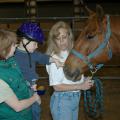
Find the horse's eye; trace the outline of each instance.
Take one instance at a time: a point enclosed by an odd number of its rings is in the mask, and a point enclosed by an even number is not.
[[[86,38],[89,39],[93,39],[94,37],[95,36],[91,34],[87,34]]]

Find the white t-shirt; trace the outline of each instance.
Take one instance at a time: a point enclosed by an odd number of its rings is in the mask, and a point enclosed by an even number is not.
[[[14,95],[13,91],[12,90],[7,83],[2,80],[0,80],[0,103],[4,102],[6,100],[10,97]]]
[[[46,68],[49,75],[49,82],[50,86],[62,84],[71,84],[82,83],[84,79],[84,78],[83,74],[81,78],[79,81],[75,82],[72,81],[67,79],[65,76],[63,71],[63,67],[59,67],[58,69],[55,63],[51,63],[50,65],[46,65]],[[55,58],[56,58],[60,60],[60,62],[65,62],[65,61],[68,56],[68,52],[66,51],[62,51],[59,56],[55,55],[52,56]]]

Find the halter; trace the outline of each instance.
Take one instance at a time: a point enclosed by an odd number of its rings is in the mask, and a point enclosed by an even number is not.
[[[98,64],[95,66],[91,61],[90,63],[90,59],[94,58],[96,56],[101,53],[102,53],[103,49],[109,44],[109,40],[111,35],[110,23],[110,19],[108,15],[107,16],[107,28],[106,33],[104,37],[104,41],[101,43],[99,47],[87,56],[84,55],[78,52],[74,49],[71,50],[71,53],[79,58],[88,65],[91,72],[93,74],[99,69],[104,65],[102,64]],[[110,59],[112,58],[112,51],[110,47],[109,46],[109,50],[108,54]]]

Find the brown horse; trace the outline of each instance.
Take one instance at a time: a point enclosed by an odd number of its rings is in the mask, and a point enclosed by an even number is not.
[[[100,62],[101,63],[104,63],[108,61],[112,57],[112,53],[113,55],[120,54],[120,16],[108,16],[103,14],[103,10],[101,6],[97,6],[96,8],[96,12],[91,11],[85,27],[81,33],[80,34],[78,38],[75,42],[74,46],[67,59],[65,63],[64,70],[64,72],[67,78],[73,80],[71,81],[76,81],[80,79],[82,74],[89,70],[93,73],[95,73],[101,66]]]

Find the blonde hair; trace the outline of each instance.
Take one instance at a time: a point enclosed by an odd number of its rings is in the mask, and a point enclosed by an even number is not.
[[[11,47],[11,46],[14,42],[16,45],[17,41],[17,38],[15,33],[13,32],[12,32],[5,30],[0,30],[0,58],[5,58],[10,51]]]
[[[46,53],[49,55],[53,54],[51,53],[59,54],[60,52],[60,51],[56,45],[55,42],[56,39],[59,35],[59,29],[63,28],[64,30],[65,28],[68,34],[69,44],[68,51],[70,51],[72,49],[73,45],[73,40],[74,40],[72,31],[69,25],[66,23],[62,21],[60,21],[58,22],[55,24],[54,24],[49,33],[48,38],[48,47]]]

